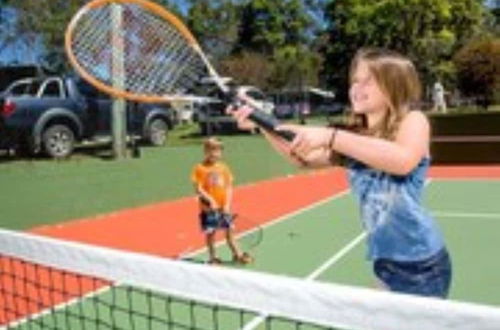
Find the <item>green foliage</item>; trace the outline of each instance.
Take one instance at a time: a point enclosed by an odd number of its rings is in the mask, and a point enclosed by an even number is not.
[[[495,23],[496,25],[500,24],[500,7],[492,9],[492,13],[494,17]]]
[[[257,86],[263,89],[269,89],[269,80],[272,73],[272,63],[269,58],[261,54],[249,51],[242,51],[242,52],[235,54],[224,59],[219,65],[221,74],[234,78],[234,80],[237,84],[244,85],[250,85]]]
[[[277,48],[293,45],[303,44],[307,42],[307,32],[312,23],[311,19],[307,14],[303,1],[297,0],[251,0],[243,8],[241,25],[240,44],[241,47],[261,52],[268,55],[272,55]]]
[[[275,51],[274,58],[274,69],[270,84],[272,88],[285,87],[295,89],[299,89],[305,86],[318,86],[319,82],[319,73],[322,68],[322,58],[316,53],[303,47],[297,46],[286,46]]]
[[[450,90],[456,80],[455,61],[451,61],[454,53],[479,35],[498,35],[498,9],[488,10],[482,0],[384,0],[380,1],[342,0],[186,0],[190,5],[184,18],[178,0],[155,0],[184,19],[212,61],[224,73],[246,83],[251,83],[267,89],[313,85],[336,89],[339,95],[346,91],[347,68],[356,50],[363,46],[375,46],[395,49],[411,57],[417,65],[425,84],[429,85],[439,76]],[[63,50],[64,30],[70,18],[87,0],[0,0],[0,39],[0,51],[9,43],[22,42],[34,49],[35,42],[43,44],[40,62],[58,71],[62,71],[67,66]],[[4,20],[6,6],[18,11],[17,20]],[[7,35],[6,28],[7,23],[12,34]]]
[[[409,56],[414,60],[423,76],[426,83],[431,83],[437,76],[449,80],[453,72],[450,68],[450,59],[455,49],[481,30],[485,15],[485,11],[482,2],[478,0],[389,0],[373,2],[368,2],[360,0],[339,0],[331,2],[327,7],[326,14],[330,24],[328,31],[331,45],[327,51],[327,60],[331,68],[328,74],[333,83],[346,86],[347,67],[350,60],[357,49],[364,46],[371,46],[391,48]],[[338,66],[343,69],[337,71]]]
[[[500,38],[496,38],[488,38],[472,41],[457,52],[453,59],[457,69],[458,79],[459,85],[464,94],[467,95],[479,97],[483,106],[488,107],[491,103],[500,102]]]
[[[239,19],[239,14],[238,7],[230,1],[218,0],[197,0],[193,1],[187,16],[186,21],[191,31],[200,43],[203,49],[209,52],[209,55],[216,60],[223,58],[231,53],[238,39]]]
[[[319,54],[308,47],[313,44],[316,32],[319,27],[318,20],[314,20],[312,16],[320,16],[321,8],[321,1],[315,0],[304,1],[300,0],[262,0],[240,1],[221,0],[215,1],[193,1],[188,17],[189,26],[204,48],[215,59],[223,59],[220,63],[220,68],[223,73],[234,78],[239,82],[256,85],[265,89],[274,89],[306,82],[316,83],[322,62]]]
[[[273,57],[267,57],[261,54],[250,51],[243,51],[232,55],[223,60],[219,65],[221,74],[235,78],[236,83],[240,84],[257,86],[268,91],[284,88],[290,88],[299,89],[304,86],[308,85],[317,86],[319,73],[322,63],[321,57],[316,53],[310,51],[302,47],[288,46],[277,49]]]

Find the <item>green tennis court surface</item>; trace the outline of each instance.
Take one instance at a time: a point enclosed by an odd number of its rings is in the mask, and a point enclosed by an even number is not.
[[[329,282],[354,286],[374,288],[375,283],[370,264],[365,258],[364,234],[358,216],[357,206],[349,191],[345,192],[273,221],[264,227],[264,237],[262,243],[252,251],[256,259],[255,263],[243,268],[265,273],[284,275],[309,281]],[[220,307],[213,308],[176,299],[166,298],[160,294],[115,283],[112,287],[100,283],[86,293],[75,291],[74,297],[61,293],[64,303],[53,303],[56,307],[23,319],[13,328],[18,329],[66,329],[53,326],[57,324],[67,324],[69,329],[284,329],[296,329],[298,324],[280,320],[271,320],[257,313],[237,311]],[[500,268],[495,256],[500,247],[499,233],[500,229],[500,181],[444,180],[433,180],[427,186],[425,202],[436,218],[444,234],[453,262],[453,279],[450,299],[496,306],[500,305],[500,297],[497,290]],[[208,257],[202,252],[187,257],[195,264],[201,263]],[[228,248],[222,244],[218,248],[219,255],[225,260],[231,260]],[[300,325],[299,329],[317,329],[312,326]],[[219,290],[224,290],[226,284],[222,283]],[[128,311],[132,309],[136,311],[132,316]],[[224,269],[233,266],[220,266]]]
[[[266,228],[263,241],[254,252],[256,256],[256,264],[250,267],[260,271],[283,274],[304,278],[313,276],[316,280],[360,286],[376,287],[370,264],[365,257],[365,243],[356,203],[350,194],[346,193],[285,218]],[[450,298],[463,301],[500,305],[500,296],[497,290],[491,290],[499,286],[500,264],[494,255],[500,250],[500,181],[475,181],[435,180],[428,184],[425,194],[425,203],[437,220],[446,240],[453,261],[453,279]],[[228,261],[230,259],[227,248],[223,245],[220,249]],[[206,260],[206,255],[201,255],[198,260]]]

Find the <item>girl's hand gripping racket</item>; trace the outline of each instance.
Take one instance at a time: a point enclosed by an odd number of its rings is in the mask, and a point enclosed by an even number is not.
[[[69,23],[65,35],[65,47],[70,63],[83,78],[100,90],[113,96],[139,102],[159,102],[196,101],[204,98],[191,94],[203,77],[210,77],[225,96],[228,104],[238,101],[236,96],[238,90],[229,87],[212,66],[196,40],[184,24],[174,15],[159,5],[146,0],[93,0],[80,8]],[[285,131],[276,131],[275,128],[279,123],[276,118],[261,111],[257,105],[247,100],[248,104],[255,109],[248,118],[260,126],[288,140],[294,139],[294,133]]]

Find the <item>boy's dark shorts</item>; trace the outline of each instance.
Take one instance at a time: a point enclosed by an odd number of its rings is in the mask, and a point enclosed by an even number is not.
[[[202,211],[199,215],[200,220],[201,228],[205,233],[210,233],[218,229],[228,229],[232,227],[232,218],[231,214],[226,213],[219,211]]]
[[[446,249],[442,249],[432,257],[421,261],[411,262],[402,262],[384,259],[379,259],[374,262],[374,271],[377,277],[392,291],[403,293],[414,294],[424,296],[431,296],[445,298],[448,296],[452,275],[450,258]]]

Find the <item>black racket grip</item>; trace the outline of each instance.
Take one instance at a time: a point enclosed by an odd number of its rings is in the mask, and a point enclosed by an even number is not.
[[[275,129],[280,123],[275,117],[264,112],[259,110],[255,110],[250,113],[248,118],[263,128],[283,138],[288,141],[292,141],[295,137],[295,133],[288,131],[278,131]]]

